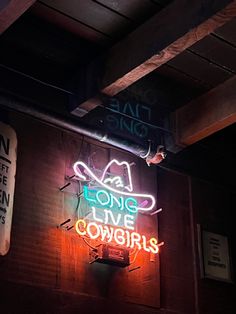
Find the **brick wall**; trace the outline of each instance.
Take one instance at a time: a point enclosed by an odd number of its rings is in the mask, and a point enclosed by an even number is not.
[[[174,313],[184,313],[186,314],[195,313],[194,274],[193,260],[192,229],[190,206],[189,179],[187,176],[175,172],[159,169],[157,176],[158,188],[158,197],[164,212],[159,217],[159,236],[166,242],[160,258],[161,282],[161,303],[163,307],[170,310]]]
[[[179,173],[155,167],[147,167],[144,161],[131,155],[87,139],[75,134],[57,129],[21,115],[11,113],[9,122],[17,132],[18,144],[17,170],[15,192],[11,246],[8,256],[0,257],[0,313],[9,314],[26,314],[95,313],[117,313],[178,314],[235,313],[233,308],[234,304],[235,289],[234,285],[200,278],[200,271],[197,236],[197,223],[214,231],[226,233],[229,237],[233,248],[235,233],[232,218],[235,201],[230,192]],[[150,263],[150,255],[141,252],[133,265],[125,269],[99,264],[89,264],[89,248],[75,232],[56,228],[60,223],[76,216],[77,200],[75,196],[77,186],[72,184],[62,192],[58,189],[66,183],[65,176],[72,173],[72,164],[79,159],[92,162],[96,168],[103,169],[107,162],[114,157],[136,163],[132,168],[134,185],[137,191],[148,192],[157,196],[157,207],[162,207],[163,211],[158,216],[158,231],[157,227],[157,216],[140,215],[137,222],[139,230],[147,234],[159,234],[159,241],[165,241],[165,245],[161,248],[160,258]],[[137,267],[141,267],[134,271],[127,271]],[[231,255],[235,257],[235,248]]]
[[[29,302],[32,306],[31,313],[42,313],[41,307],[49,308],[48,313],[59,313],[64,308],[64,298],[66,294],[73,304],[70,311],[77,306],[84,308],[81,313],[89,313],[100,304],[108,302],[116,308],[116,304],[125,304],[119,307],[140,305],[155,309],[159,307],[159,261],[158,256],[154,262],[150,262],[150,254],[143,252],[139,253],[135,262],[128,268],[122,268],[94,263],[89,265],[89,248],[73,229],[69,231],[56,227],[68,218],[74,219],[76,215],[76,204],[79,200],[73,194],[73,184],[62,192],[58,189],[66,183],[65,176],[70,174],[72,170],[72,164],[79,159],[92,162],[95,168],[102,170],[110,159],[115,158],[136,163],[132,167],[135,190],[141,192],[156,193],[156,178],[155,169],[148,168],[143,161],[123,152],[106,147],[102,147],[78,135],[63,131],[46,125],[27,117],[11,113],[10,118],[10,123],[16,131],[18,139],[17,169],[12,229],[11,246],[9,253],[0,259],[1,290],[5,292],[1,302],[5,312],[10,308],[9,313],[25,313],[22,307]],[[157,235],[157,217],[138,215],[138,230],[147,234]],[[11,302],[11,298],[22,291],[21,302],[17,305]],[[88,299],[93,305],[88,306]],[[38,293],[40,302],[36,301]],[[137,270],[129,271],[137,267]]]
[[[236,202],[236,196],[233,192],[226,189],[221,186],[210,184],[206,182],[194,179],[192,181],[192,197],[193,207],[195,214],[195,222],[200,225],[201,229],[218,234],[221,234],[228,237],[230,256],[231,260],[232,280],[234,281],[235,258],[236,248],[235,242],[236,236],[235,223],[233,218]],[[236,290],[234,282],[230,283],[201,277],[200,259],[197,259],[198,279],[198,296],[199,312],[205,314],[211,313],[220,314],[236,313],[236,302],[235,298],[236,294]]]

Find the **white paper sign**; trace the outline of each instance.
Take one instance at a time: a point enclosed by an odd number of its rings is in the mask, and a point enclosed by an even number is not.
[[[205,231],[204,230],[202,235],[203,239],[203,248],[204,266],[205,276],[211,278],[220,280],[231,281],[230,263],[227,237],[217,234]]]
[[[10,126],[0,122],[0,255],[6,255],[10,247],[10,238],[12,219],[13,208],[14,192],[15,183],[16,163],[16,158],[17,138],[14,129]]]

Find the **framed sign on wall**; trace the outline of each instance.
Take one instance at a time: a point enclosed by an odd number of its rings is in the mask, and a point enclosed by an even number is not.
[[[202,278],[208,278],[222,281],[231,282],[233,281],[232,276],[232,271],[231,267],[229,247],[228,240],[227,236],[211,232],[205,230],[201,230],[199,225],[198,231],[199,239],[199,251],[201,268],[201,272]]]
[[[11,126],[4,123],[0,122],[0,255],[6,255],[10,247],[10,237],[12,220],[13,208],[14,192],[15,184],[16,162],[17,154],[16,150],[17,146],[17,139],[16,134],[14,130]]]

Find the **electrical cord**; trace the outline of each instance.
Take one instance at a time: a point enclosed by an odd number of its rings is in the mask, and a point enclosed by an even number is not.
[[[96,250],[97,250],[97,248],[93,246],[83,237],[81,237],[83,240],[91,249]]]
[[[49,83],[47,83],[30,75],[29,75],[18,70],[12,68],[3,64],[0,64],[0,68],[1,67],[8,70],[20,75],[21,75],[30,79],[46,86],[49,87],[56,89],[68,94],[73,95],[74,95],[74,93],[65,89],[62,88]]]

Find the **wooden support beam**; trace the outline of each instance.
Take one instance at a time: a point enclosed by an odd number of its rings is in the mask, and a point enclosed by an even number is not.
[[[198,98],[177,110],[174,115],[176,131],[176,139],[177,145],[187,146],[199,141],[204,138],[236,122],[236,75],[230,79]]]
[[[202,1],[196,0],[175,0],[175,1],[138,28],[123,40],[111,48],[106,57],[105,61],[102,65],[103,69],[101,77],[94,76],[100,83],[97,87],[97,93],[92,89],[93,93],[88,93],[80,98],[72,112],[79,115],[81,114],[80,107],[84,112],[89,111],[101,103],[99,99],[99,93],[103,93],[109,96],[113,96],[171,59],[233,18],[236,14],[236,0],[206,0]],[[93,68],[97,68],[97,63],[93,62],[88,68],[89,77],[92,77]]]
[[[35,0],[3,0],[3,1],[0,6],[0,34],[1,34],[12,24],[32,5],[37,1]]]
[[[177,0],[170,6],[143,25],[124,40],[112,48],[109,54],[106,66],[106,71],[103,80],[103,87],[102,92],[112,96],[154,70],[174,57],[204,37],[236,15],[236,1],[227,8],[217,14],[215,13],[231,1],[205,1],[205,6],[203,7],[201,1],[197,0],[190,1],[188,0]]]

